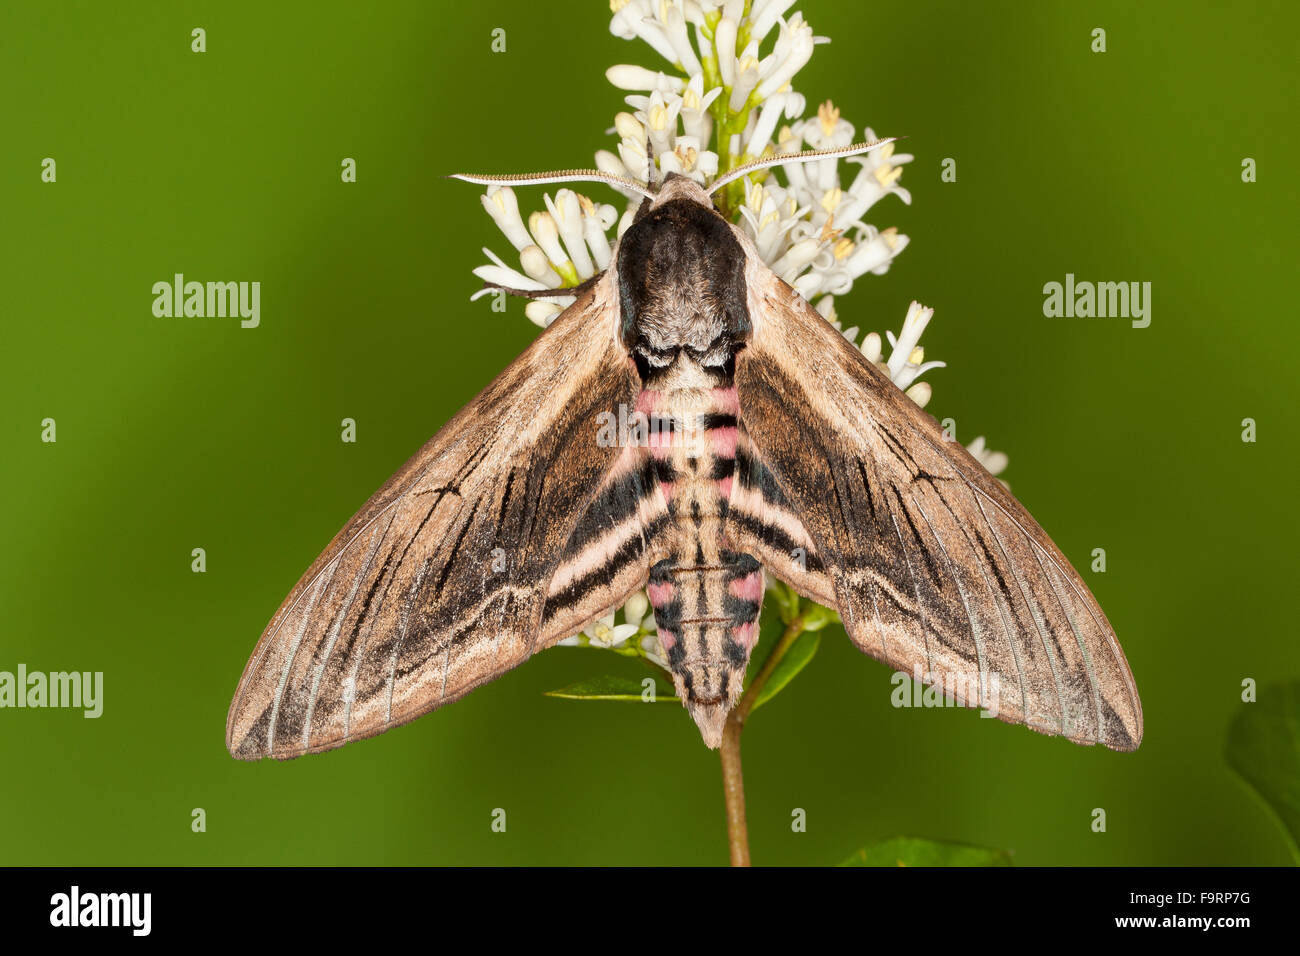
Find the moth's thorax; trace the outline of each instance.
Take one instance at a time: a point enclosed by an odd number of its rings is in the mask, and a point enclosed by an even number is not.
[[[724,529],[735,466],[738,409],[736,393],[729,381],[718,386],[716,372],[683,355],[657,377],[658,388],[643,390],[638,408],[650,421],[650,449],[668,513],[666,556],[652,567],[647,592],[655,611],[659,636],[674,676],[675,686],[711,747],[717,745],[726,716],[742,690],[744,674],[754,643],[763,587],[761,567],[754,558],[724,548]]]
[[[713,208],[690,198],[675,198],[659,203],[640,214],[619,242],[617,264],[623,342],[646,380],[670,366],[683,354],[707,369],[728,370],[736,350],[751,333],[744,278],[745,255],[730,226]]]

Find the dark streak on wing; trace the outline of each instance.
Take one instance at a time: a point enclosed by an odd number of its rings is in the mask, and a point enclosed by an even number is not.
[[[760,499],[787,502],[786,524],[794,517],[811,540],[848,632],[861,649],[898,669],[928,668],[936,680],[974,670],[1009,686],[998,702],[1001,719],[1121,750],[1135,749],[1142,734],[1141,708],[1129,669],[1112,631],[1082,580],[1022,506],[958,443],[946,441],[940,428],[785,284],[752,261],[747,275],[755,333],[735,362],[740,418],[754,462],[737,475],[766,471],[780,490]],[[745,529],[743,520],[735,523],[756,540],[775,541],[768,521]],[[772,569],[787,581],[791,569]]]
[[[620,452],[596,442],[597,416],[635,402],[638,381],[615,337],[617,306],[608,281],[593,285],[534,344],[417,453],[364,505],[301,579],[268,626],[240,681],[227,722],[227,746],[237,758],[293,757],[378,733],[460,697],[565,635],[548,631],[541,620],[548,586],[574,528],[603,485]],[[496,571],[494,549],[506,551],[506,569]]]
[[[797,590],[801,595],[824,604],[834,604],[834,589],[823,562],[807,531],[795,516],[787,499],[770,472],[754,454],[742,415],[738,431],[732,492],[724,524],[724,535],[733,551],[752,555],[772,574]]]

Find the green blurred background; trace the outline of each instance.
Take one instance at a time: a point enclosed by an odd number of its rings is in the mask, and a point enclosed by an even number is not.
[[[639,673],[636,664],[591,650],[549,651],[458,704],[376,739],[289,763],[238,764],[223,749],[224,715],[242,667],[270,615],[321,547],[387,476],[534,337],[517,300],[504,317],[469,299],[482,246],[509,249],[478,205],[478,188],[442,178],[456,170],[513,171],[589,164],[622,100],[602,75],[616,61],[658,66],[650,49],[609,35],[607,3],[14,3],[0,14],[4,330],[0,669],[104,671],[105,713],[96,721],[66,710],[0,710],[0,862],[69,864],[402,863],[716,864],[727,861],[718,761],[680,708],[553,701],[541,692],[600,672]],[[911,208],[888,198],[868,218],[913,237],[887,276],[865,278],[839,306],[846,325],[896,330],[912,297],[937,308],[926,352],[951,364],[934,374],[931,411],[1010,454],[1011,486],[1078,567],[1105,547],[1109,571],[1085,576],[1119,633],[1143,697],[1147,737],[1134,755],[1080,747],[955,710],[892,709],[890,673],[830,629],[810,669],[748,725],[744,755],[756,863],[836,863],[862,844],[904,833],[1012,849],[1018,864],[1287,864],[1282,832],[1223,763],[1223,739],[1244,679],[1300,676],[1294,617],[1297,525],[1295,428],[1296,82],[1300,20],[1292,3],[804,3],[796,8],[830,38],[796,80],[811,106],[830,96],[859,128],[909,136]],[[177,271],[197,280],[260,280],[261,328],[244,331],[234,319],[155,319],[150,286]],[[1153,323],[1043,317],[1041,286],[1070,272],[1082,279],[1153,282]],[[358,183],[340,183],[341,158],[357,158]],[[357,444],[339,441],[342,418],[358,421]],[[58,420],[57,444],[39,441],[44,417]],[[1258,160],[1258,183],[1241,182],[1242,158]],[[1241,442],[1242,418],[1258,420],[1258,443]],[[940,182],[942,158],[957,159],[958,182]],[[45,156],[57,159],[58,183],[39,181]],[[1090,52],[1092,28],[1107,29],[1107,53]],[[1108,832],[1091,832],[1092,808],[1107,809]],[[202,26],[208,52],[190,52],[190,29]],[[194,547],[207,549],[207,573],[190,572]],[[507,30],[507,53],[490,52],[493,28]],[[807,810],[807,833],[791,832],[792,809]],[[190,831],[194,807],[206,809],[207,832]],[[508,811],[507,833],[489,828],[496,807]]]

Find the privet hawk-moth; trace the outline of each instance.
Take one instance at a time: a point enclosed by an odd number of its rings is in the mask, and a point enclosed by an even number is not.
[[[676,688],[709,747],[717,747],[756,641],[765,569],[804,596],[837,610],[854,645],[893,668],[937,680],[950,673],[978,673],[1000,685],[997,717],[1081,742],[1132,751],[1143,735],[1141,708],[1133,678],[1111,627],[1081,578],[1031,516],[987,470],[761,260],[748,236],[716,212],[709,193],[755,168],[871,149],[875,144],[752,163],[706,189],[671,173],[657,188],[617,179],[645,197],[610,262],[526,351],[426,444],[362,507],[311,566],[272,618],[245,669],[229,712],[226,744],[236,758],[289,758],[375,735],[461,697],[647,589]],[[548,182],[615,177],[579,171],[521,177],[461,177],[477,182]],[[612,438],[610,421],[648,423],[631,441]]]

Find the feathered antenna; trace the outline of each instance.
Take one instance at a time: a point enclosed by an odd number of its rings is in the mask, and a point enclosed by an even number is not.
[[[631,190],[651,199],[655,199],[655,192],[646,184],[624,177],[593,169],[572,169],[524,174],[451,174],[451,178],[482,185],[504,185],[514,186],[584,181],[603,182],[615,187]]]
[[[754,171],[780,165],[862,154],[896,141],[903,137],[892,137],[869,143],[865,143],[836,148],[806,151],[787,154],[776,154],[746,163],[730,171],[726,175],[709,185],[707,192],[711,195],[721,188]]]

